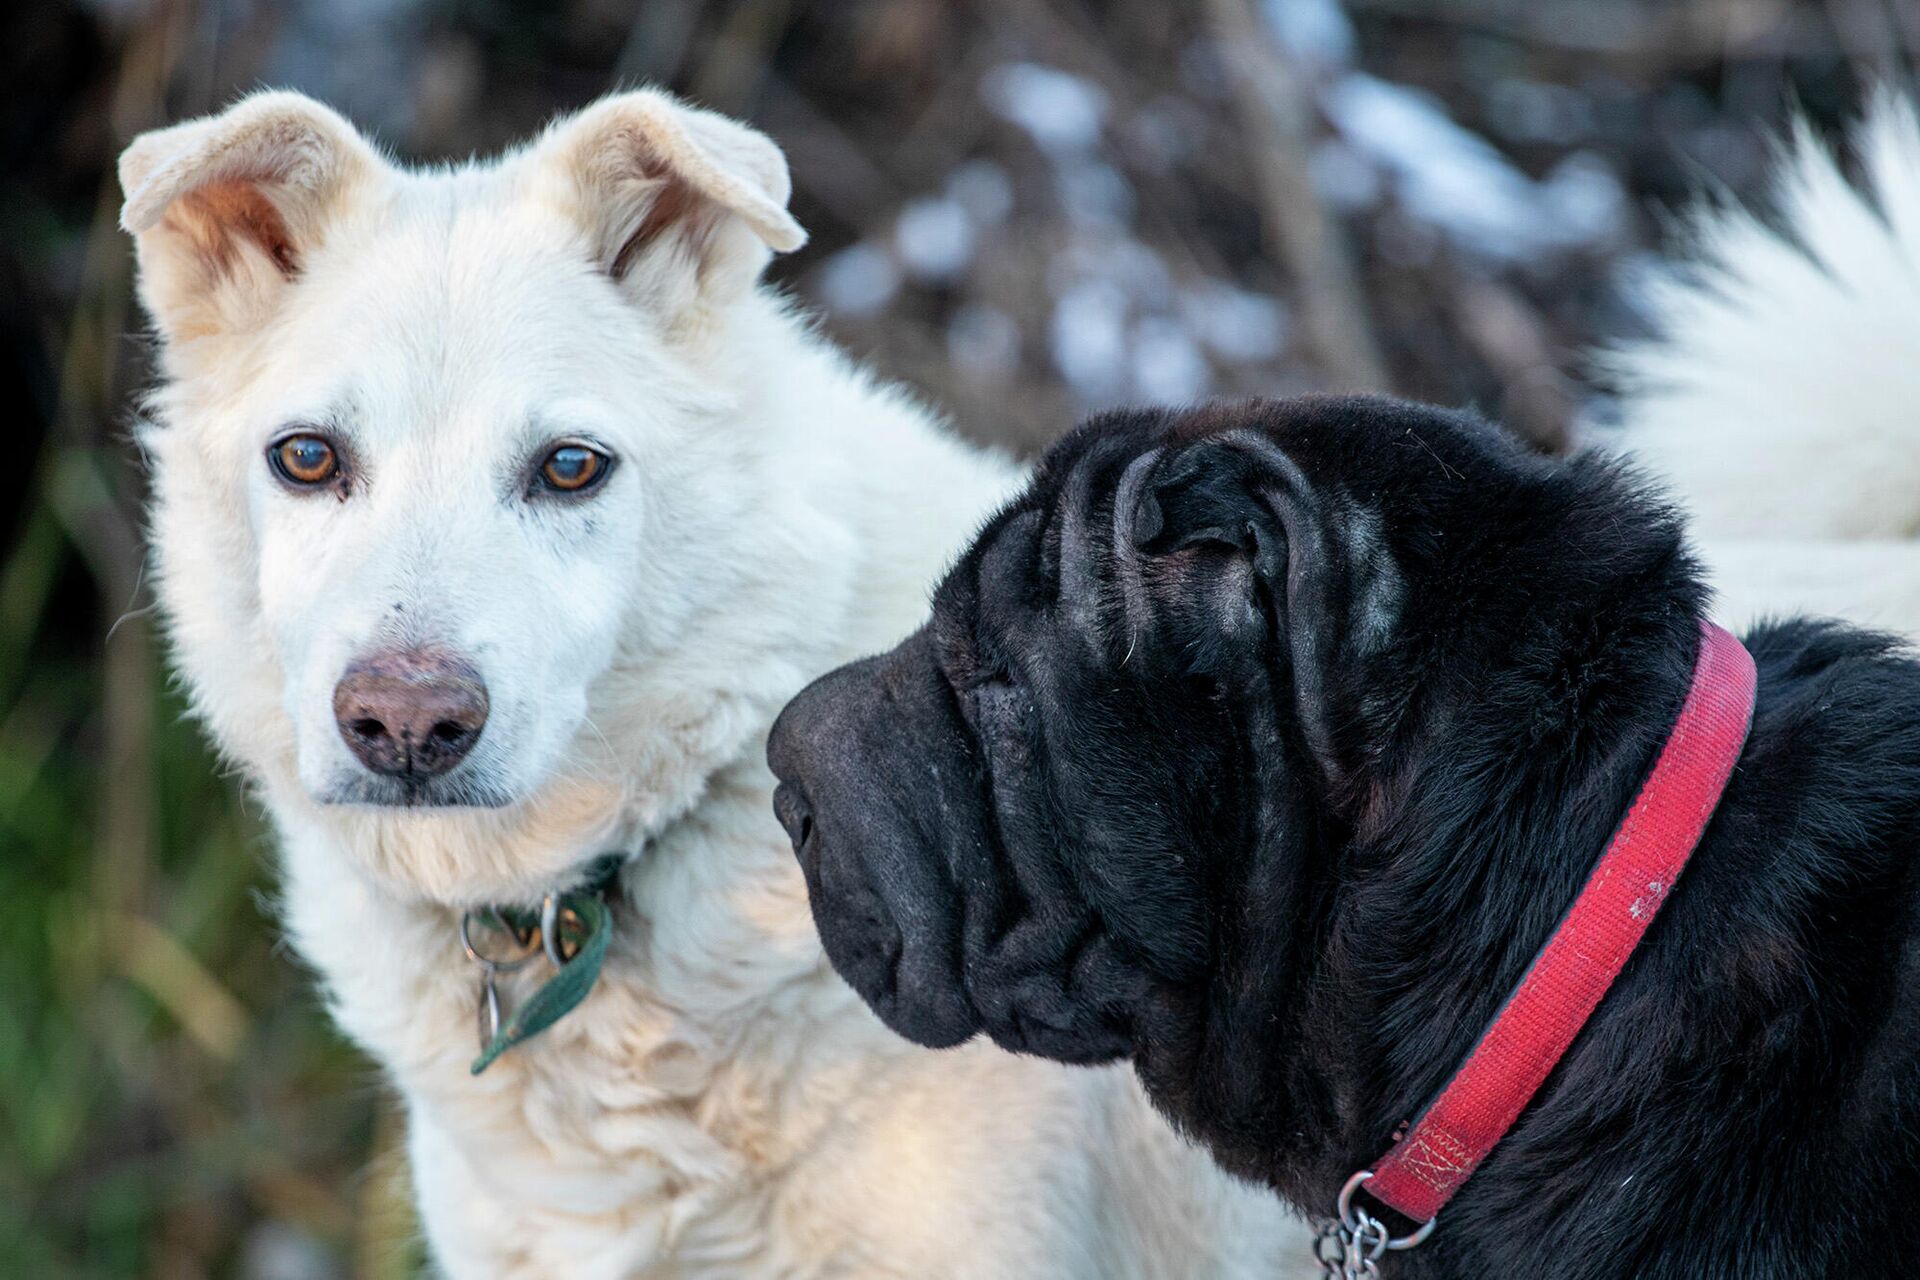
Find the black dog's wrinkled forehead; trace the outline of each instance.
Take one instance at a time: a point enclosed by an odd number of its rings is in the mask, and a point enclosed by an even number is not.
[[[1004,1046],[1077,1062],[1133,1053],[1141,1018],[1203,983],[1217,950],[1226,879],[1247,876],[1256,821],[1302,834],[1324,818],[1320,800],[1348,788],[1369,757],[1377,722],[1401,703],[1383,696],[1375,660],[1394,647],[1403,618],[1457,617],[1476,609],[1458,551],[1502,525],[1513,494],[1543,474],[1540,462],[1471,416],[1380,399],[1325,399],[1112,413],[1073,431],[1043,457],[1027,489],[990,520],[936,589],[930,623],[889,652],[826,674],[791,702],[773,731],[768,757],[781,784],[776,807],[796,846],[828,957],[890,1027],[925,1045],[951,1045],[983,1028]],[[1414,607],[1425,582],[1440,583],[1433,607]]]
[[[1113,499],[1128,468],[1145,453],[1157,452],[1163,472],[1196,447],[1260,442],[1270,447],[1267,464],[1254,458],[1232,478],[1248,481],[1274,458],[1284,456],[1314,485],[1335,490],[1360,503],[1396,506],[1416,522],[1431,518],[1420,497],[1428,490],[1463,490],[1501,480],[1506,473],[1537,476],[1547,465],[1506,432],[1468,413],[1385,398],[1317,396],[1289,400],[1210,404],[1193,410],[1127,409],[1095,416],[1064,436],[1041,457],[1026,490],[990,520],[959,562],[962,566],[979,557],[998,532],[1034,512],[1049,512],[1069,497]],[[1217,451],[1209,460],[1213,480],[1227,481]]]
[[[1128,547],[1151,547],[1156,536],[1198,539],[1209,532],[1229,543],[1247,530],[1222,524],[1240,518],[1248,492],[1274,483],[1276,469],[1348,516],[1341,534],[1360,534],[1346,550],[1355,578],[1365,580],[1398,555],[1419,558],[1432,548],[1433,531],[1447,520],[1441,509],[1464,498],[1499,509],[1504,488],[1539,477],[1547,466],[1506,433],[1469,414],[1375,397],[1309,397],[1293,400],[1214,404],[1191,410],[1129,409],[1096,416],[1062,438],[1042,457],[1026,490],[990,519],[933,593],[935,640],[963,631],[994,633],[993,618],[1009,605],[1051,605],[1076,595],[1119,588],[1098,571],[1063,580],[1062,548],[1083,543],[1099,556],[1094,569],[1104,571]]]

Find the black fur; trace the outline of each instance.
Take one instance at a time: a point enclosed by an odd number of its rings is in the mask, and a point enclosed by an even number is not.
[[[924,1045],[952,1045],[983,1029],[1003,1045],[1077,1063],[1131,1056],[1157,1104],[1231,1168],[1322,1214],[1349,1172],[1368,1166],[1456,1069],[1577,892],[1668,733],[1693,669],[1704,594],[1674,513],[1615,463],[1537,459],[1472,417],[1385,400],[1339,399],[1108,415],[1051,450],[1027,492],[994,518],[937,591],[932,621],[894,651],[832,672],[795,699],[776,726],[769,752],[829,957],[891,1027]],[[1761,687],[1750,743],[1696,856],[1620,979],[1522,1119],[1449,1206],[1432,1241],[1385,1264],[1390,1277],[1890,1277],[1916,1268],[1908,1227],[1920,1208],[1920,669],[1884,637],[1798,620],[1749,634]]]

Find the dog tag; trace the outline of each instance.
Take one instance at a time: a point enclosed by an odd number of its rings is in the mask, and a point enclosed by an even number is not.
[[[502,1019],[501,1006],[494,972],[490,967],[483,974],[477,1012],[477,1025],[480,1047],[483,1052],[498,1033]]]
[[[475,1019],[483,1053],[498,1035],[503,1022],[502,1006],[497,981],[499,975],[519,970],[540,954],[541,946],[537,926],[515,924],[495,909],[464,913],[460,923],[460,939],[464,953],[483,970]],[[516,951],[498,956],[489,954],[480,941],[485,938],[488,947],[497,948],[502,938]],[[478,938],[474,926],[477,921],[481,926]]]

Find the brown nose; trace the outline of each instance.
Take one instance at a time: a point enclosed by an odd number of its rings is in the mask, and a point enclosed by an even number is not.
[[[489,700],[485,684],[473,666],[437,649],[411,649],[376,653],[350,665],[336,686],[332,703],[339,731],[355,756],[372,772],[388,776],[426,777],[445,772],[461,760],[479,738],[488,715]]]

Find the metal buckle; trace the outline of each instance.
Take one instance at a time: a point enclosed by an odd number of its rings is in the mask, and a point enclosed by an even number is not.
[[[1319,1221],[1314,1247],[1314,1259],[1329,1280],[1371,1280],[1379,1275],[1378,1261],[1384,1252],[1411,1249],[1428,1239],[1436,1228],[1437,1216],[1413,1232],[1403,1237],[1392,1237],[1382,1222],[1353,1203],[1354,1192],[1374,1175],[1373,1170],[1361,1170],[1352,1175],[1342,1187],[1337,1200],[1335,1217]]]

